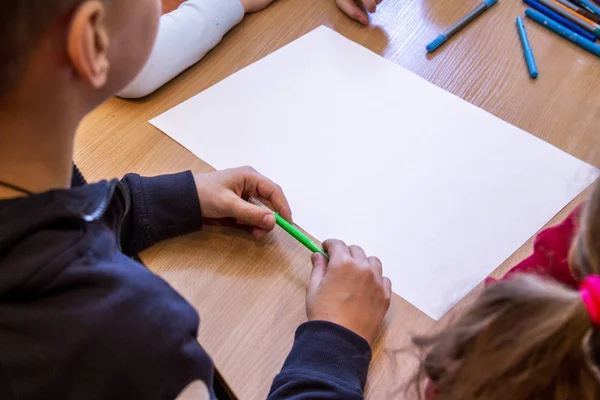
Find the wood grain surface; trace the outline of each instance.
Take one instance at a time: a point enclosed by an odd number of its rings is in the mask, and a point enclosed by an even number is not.
[[[176,9],[179,5],[183,3],[185,0],[162,0],[162,9],[163,13],[167,13],[172,11]]]
[[[352,22],[337,10],[333,0],[279,0],[265,11],[249,16],[224,39],[222,43],[201,62],[149,97],[138,101],[111,100],[89,115],[80,128],[76,146],[76,160],[87,177],[93,181],[134,171],[148,175],[191,169],[195,172],[210,171],[211,167],[145,122],[315,28],[323,24],[464,99],[580,158],[597,166],[600,162],[599,107],[600,69],[599,59],[528,20],[527,27],[540,72],[538,80],[529,79],[515,25],[515,17],[523,14],[524,6],[518,1],[500,2],[431,56],[425,55],[425,45],[438,34],[477,5],[480,1],[384,0],[368,28]],[[261,399],[266,397],[272,379],[280,368],[291,346],[295,328],[305,320],[304,293],[311,266],[308,252],[286,234],[276,230],[264,243],[255,243],[247,233],[223,228],[206,228],[201,232],[162,243],[142,254],[145,263],[179,290],[198,310],[202,318],[199,340],[212,356],[216,365],[240,399]],[[411,398],[402,391],[403,384],[414,372],[414,358],[406,351],[411,333],[430,331],[435,323],[396,295],[376,347],[367,390],[368,399]],[[498,275],[530,252],[531,239],[497,270]],[[361,104],[377,102],[378,98],[356,98],[355,109],[348,111],[349,116],[361,115]],[[448,319],[469,302],[468,298],[448,315]],[[572,204],[551,222],[556,221],[572,208]],[[585,192],[575,203],[587,197]],[[374,114],[362,118],[378,118]]]

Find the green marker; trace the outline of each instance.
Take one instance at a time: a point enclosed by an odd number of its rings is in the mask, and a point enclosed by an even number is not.
[[[319,246],[316,244],[296,227],[292,224],[287,221],[282,217],[278,213],[274,212],[275,217],[277,225],[278,225],[312,252],[321,254],[329,260],[328,254]],[[250,198],[249,201],[254,204],[261,207],[268,208],[255,198]]]

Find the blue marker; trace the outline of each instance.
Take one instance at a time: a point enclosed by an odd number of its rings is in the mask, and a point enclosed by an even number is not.
[[[528,8],[525,11],[525,15],[546,28],[569,40],[588,51],[600,57],[600,46],[586,39],[574,32],[544,15],[534,10]]]
[[[537,78],[538,72],[534,57],[533,52],[528,39],[524,24],[523,18],[520,16],[516,18],[519,35],[522,43],[527,64],[531,78]]]
[[[600,8],[599,8],[591,2],[587,0],[578,0],[579,2],[580,3],[591,12],[595,14],[600,15]]]
[[[454,25],[439,36],[426,46],[427,53],[430,53],[434,51],[438,48],[444,43],[451,37],[467,25],[492,6],[496,4],[497,0],[484,0],[481,4],[460,20]]]
[[[544,5],[540,3],[536,0],[523,0],[524,3],[543,14],[561,24],[576,33],[582,36],[591,41],[596,41],[596,37],[592,34],[575,23],[560,15],[554,11]]]

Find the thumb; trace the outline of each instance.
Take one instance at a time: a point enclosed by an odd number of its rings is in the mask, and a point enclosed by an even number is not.
[[[327,268],[327,260],[322,254],[318,253],[314,253],[311,257],[312,265],[313,263],[313,268],[311,274],[309,286],[313,287],[318,285],[321,281],[325,275]]]
[[[247,225],[262,228],[269,231],[275,227],[276,222],[275,217],[272,211],[266,208],[252,204],[236,196],[232,201],[230,215],[240,222]]]
[[[367,14],[358,6],[354,0],[337,0],[337,4],[340,9],[348,16],[353,19],[365,25],[369,23]]]

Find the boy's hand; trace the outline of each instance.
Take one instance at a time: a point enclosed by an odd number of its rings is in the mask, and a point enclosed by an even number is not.
[[[250,197],[254,197],[268,204],[285,219],[292,223],[292,213],[287,200],[281,188],[249,166],[233,169],[203,174],[198,174],[194,176],[202,211],[203,217],[209,219],[235,218],[238,223],[253,227],[253,234],[257,239],[264,236],[276,226],[275,218],[271,210],[251,204],[246,200]]]
[[[391,293],[391,281],[386,277],[382,277],[382,263],[375,257],[367,257],[363,249],[357,246],[347,246],[344,242],[336,240],[329,240],[323,243],[324,250],[328,252],[330,259],[328,264],[325,257],[318,253],[312,254],[313,269],[307,291],[307,315],[309,320],[324,320],[336,323],[352,331],[366,339],[369,344],[373,343],[381,324],[390,305]]]
[[[245,13],[251,13],[259,11],[265,8],[269,5],[275,1],[276,0],[241,0],[242,5],[245,11]]]
[[[336,0],[338,7],[347,15],[351,18],[365,25],[369,24],[369,19],[366,10],[370,13],[374,13],[376,11],[377,5],[381,3],[382,0]]]

